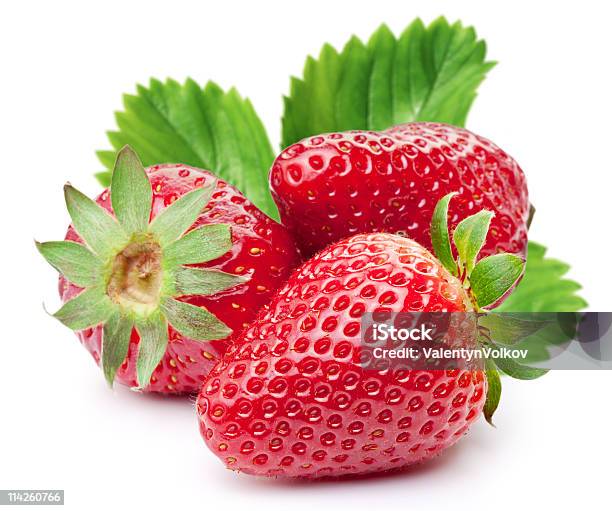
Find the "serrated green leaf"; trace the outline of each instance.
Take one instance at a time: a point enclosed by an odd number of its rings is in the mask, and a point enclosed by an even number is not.
[[[368,124],[368,103],[367,99],[369,95],[370,81],[371,53],[364,44],[358,38],[353,36],[346,45],[341,57],[342,72],[338,84],[336,96],[334,116],[339,130],[355,129],[355,126],[363,126]],[[364,69],[369,71],[364,73]]]
[[[118,221],[128,233],[141,233],[146,231],[149,221],[153,193],[149,179],[137,155],[130,146],[126,146],[118,152],[111,183],[111,199],[113,210]]]
[[[516,362],[510,358],[497,358],[494,360],[496,366],[506,374],[516,379],[527,380],[532,380],[544,376],[548,371],[548,369],[543,369],[525,366]]]
[[[558,321],[555,314],[538,313],[534,315],[526,313],[501,313],[493,312],[479,317],[478,322],[480,326],[486,329],[488,338],[497,343],[508,345],[513,345]]]
[[[181,334],[194,340],[203,341],[208,341],[222,339],[228,336],[233,331],[215,316],[202,307],[197,306],[170,298],[165,298],[160,302],[160,307],[170,324]]]
[[[96,154],[99,160],[103,163],[104,167],[112,170],[116,161],[116,157],[117,155],[115,151],[103,150],[105,151],[97,151]],[[110,174],[108,171],[104,171],[99,174],[106,174],[109,178],[108,186],[110,183]]]
[[[139,388],[144,388],[150,381],[153,372],[163,357],[168,343],[168,328],[166,320],[161,313],[158,311],[148,317],[143,319],[137,320],[136,327],[140,338],[137,362],[137,379]]]
[[[207,169],[234,185],[248,196],[250,200],[272,218],[278,218],[277,210],[269,192],[268,183],[268,172],[274,158],[272,148],[265,130],[250,101],[241,97],[235,89],[225,92],[212,82],[203,88],[190,79],[183,84],[170,79],[163,83],[152,78],[148,87],[138,86],[136,95],[124,95],[124,110],[115,114],[118,130],[107,133],[115,152],[128,143],[137,152],[145,166],[168,162],[181,163]],[[98,151],[98,158],[110,171],[114,162],[113,151]],[[105,184],[109,181],[108,173],[97,174],[98,179]]]
[[[524,277],[509,297],[505,300],[503,304],[495,309],[496,312],[570,312],[581,310],[587,306],[587,302],[575,293],[582,288],[579,284],[563,277],[569,271],[569,265],[558,260],[545,257],[546,247],[534,242],[529,242],[528,249],[528,255]]]
[[[369,89],[367,109],[368,116],[366,125],[375,130],[382,130],[394,124],[394,95],[392,91],[393,84],[389,77],[393,75],[396,44],[395,37],[388,27],[383,24],[371,37],[367,45],[371,55],[371,70],[369,80]]]
[[[490,425],[493,425],[492,418],[500,402],[502,386],[499,373],[493,361],[488,359],[486,361],[486,369],[485,373],[487,378],[488,388],[484,407],[483,411],[485,418]]]
[[[448,212],[449,202],[456,192],[451,192],[439,200],[433,212],[430,229],[432,244],[435,253],[437,257],[451,274],[457,276],[458,273],[457,264],[453,256],[450,241],[448,226]]]
[[[169,206],[163,210],[154,218],[149,227],[149,232],[155,234],[159,242],[162,247],[180,238],[195,221],[210,199],[214,185],[203,188],[199,188],[186,193]]]
[[[118,309],[108,319],[104,325],[103,329],[102,348],[102,367],[104,375],[111,388],[117,371],[127,356],[133,326],[133,322],[132,318],[122,315]]]
[[[578,317],[573,313],[543,313],[538,312],[532,313],[534,317],[548,316],[554,317],[556,321],[550,321],[549,324],[513,345],[513,349],[527,350],[527,355],[521,362],[528,364],[547,362],[559,354],[560,350],[574,339],[576,339],[576,333],[578,326]],[[525,314],[523,313],[510,313],[513,314]]]
[[[466,274],[469,277],[475,265],[477,256],[485,242],[493,213],[487,210],[483,210],[462,220],[456,227],[453,233],[453,240],[456,247],[460,262],[460,265],[464,266]]]
[[[202,263],[215,259],[228,252],[231,248],[231,231],[228,224],[208,224],[200,227],[189,232],[165,248],[163,254],[165,263],[171,266]]]
[[[289,96],[285,98],[282,132],[282,146],[285,147],[306,137],[321,133],[351,129],[384,129],[400,123],[414,121],[434,121],[463,125],[479,85],[494,63],[485,61],[486,47],[484,41],[478,40],[473,28],[465,28],[458,22],[451,25],[442,17],[426,27],[417,18],[397,39],[384,24],[372,36],[366,45],[353,36],[340,53],[326,43],[316,60],[308,56],[302,78],[292,78]]]
[[[511,254],[501,253],[484,258],[477,263],[471,272],[469,280],[473,294],[479,307],[483,308],[495,303],[503,297],[516,283],[523,273],[525,265],[524,261],[519,257]]]
[[[82,244],[70,241],[54,241],[40,243],[36,241],[36,247],[43,256],[57,271],[63,275],[71,282],[80,287],[87,287],[92,285],[98,280],[100,269],[102,264],[100,260]]]
[[[67,208],[76,231],[94,253],[104,259],[114,253],[128,242],[129,238],[117,221],[105,210],[95,202],[70,185],[66,185],[64,189]]]
[[[164,289],[164,292],[172,296],[197,295],[213,295],[241,284],[249,280],[249,276],[234,275],[218,270],[204,268],[184,267],[180,267],[172,272],[171,277],[168,287]]]
[[[114,311],[115,307],[109,298],[101,287],[91,287],[83,291],[75,297],[65,303],[53,316],[65,325],[75,331],[79,331],[105,322],[111,315]]]
[[[110,186],[111,182],[112,174],[108,171],[102,171],[104,172],[99,172],[94,174],[94,176],[98,181],[104,188],[108,188]]]

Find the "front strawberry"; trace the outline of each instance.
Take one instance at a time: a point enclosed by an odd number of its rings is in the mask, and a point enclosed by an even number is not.
[[[270,175],[271,188],[283,222],[291,230],[305,256],[310,256],[327,245],[352,234],[378,231],[404,234],[431,250],[429,226],[434,208],[439,199],[451,191],[459,192],[450,210],[450,221],[453,228],[466,215],[485,208],[496,213],[489,236],[483,250],[484,255],[504,252],[525,254],[527,245],[527,223],[530,209],[525,178],[517,163],[493,143],[465,129],[443,124],[417,122],[400,125],[382,132],[352,131],[314,136],[303,140],[285,149],[274,162]]]
[[[53,315],[77,333],[82,342],[101,366],[109,384],[114,381],[147,391],[170,393],[195,393],[213,365],[225,351],[230,334],[245,327],[300,260],[298,252],[285,229],[262,213],[234,188],[206,171],[182,165],[158,165],[145,170],[132,150],[126,146],[118,155],[110,190],[104,191],[95,203],[68,184],[65,188],[66,202],[73,222],[64,242],[36,243],[40,252],[60,273],[60,293],[65,305]]]
[[[447,223],[448,209],[453,193],[438,202],[431,225],[432,239],[438,258],[413,240],[387,233],[359,234],[331,245],[301,266],[272,300],[269,308],[243,333],[212,372],[200,393],[197,405],[201,432],[208,446],[231,469],[257,475],[317,478],[397,469],[429,458],[455,443],[484,410],[489,421],[499,398],[499,380],[495,367],[445,370],[411,370],[368,367],[363,364],[364,342],[361,320],[366,313],[441,312],[477,316],[511,289],[523,272],[523,260],[511,254],[498,254],[478,260],[493,214],[484,210],[460,222],[452,235],[459,258],[453,257]],[[476,320],[462,342],[465,347],[478,349],[480,341]],[[488,393],[487,377],[492,381],[492,393]]]

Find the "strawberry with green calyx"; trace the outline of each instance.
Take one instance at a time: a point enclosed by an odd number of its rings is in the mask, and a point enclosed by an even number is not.
[[[285,229],[264,215],[231,186],[206,171],[182,165],[159,165],[145,170],[134,152],[126,146],[118,155],[110,189],[101,194],[96,203],[68,184],[65,188],[66,204],[73,222],[65,241],[37,243],[38,250],[61,274],[60,292],[65,303],[53,316],[75,331],[100,365],[109,384],[116,380],[135,388],[166,393],[196,392],[213,363],[225,350],[228,336],[248,323],[300,258]]]
[[[456,193],[452,191],[441,199],[434,210],[430,227],[432,244],[435,254],[447,270],[460,278],[479,316],[479,343],[496,347],[496,343],[512,345],[551,324],[547,321],[530,321],[525,318],[514,318],[488,312],[510,294],[523,276],[525,265],[524,259],[514,254],[500,253],[478,259],[479,252],[485,243],[490,224],[494,214],[489,211],[483,210],[467,218],[458,224],[453,233],[453,240],[457,258],[453,255],[448,228],[448,213],[449,203]],[[484,409],[485,418],[491,425],[493,414],[497,408],[501,394],[501,381],[499,377],[498,368],[510,376],[520,379],[533,379],[544,375],[548,370],[524,366],[510,359],[486,360],[486,372],[488,383],[487,398]]]
[[[387,233],[358,234],[330,245],[298,268],[249,328],[235,338],[225,357],[213,368],[198,397],[197,406],[201,433],[208,446],[229,468],[256,475],[311,478],[342,476],[397,469],[428,459],[457,442],[483,411],[489,421],[501,393],[499,375],[493,361],[485,368],[442,370],[419,370],[390,367],[366,367],[361,363],[364,347],[361,319],[365,313],[436,312],[479,314],[511,289],[522,273],[523,262],[519,256],[476,258],[485,240],[490,213],[478,213],[458,223],[452,237],[458,257],[454,255],[447,226],[447,208],[452,196],[445,196],[435,210],[432,232],[438,259],[414,240]],[[482,340],[475,320],[470,329],[460,340],[462,347],[478,349]],[[513,372],[507,363],[503,372]]]

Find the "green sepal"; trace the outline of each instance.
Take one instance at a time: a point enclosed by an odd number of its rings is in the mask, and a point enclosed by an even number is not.
[[[135,152],[129,146],[125,146],[118,153],[112,177],[111,188],[111,203],[117,219],[127,233],[140,232],[145,232],[148,227],[153,194],[150,182],[144,168]]]
[[[87,197],[68,183],[64,188],[66,204],[74,227],[77,232],[91,250],[103,259],[111,256],[126,244],[130,238],[116,220],[105,210],[95,202]]]
[[[165,263],[171,266],[175,266],[187,264],[196,264],[210,261],[216,259],[230,250],[232,245],[230,225],[226,224],[207,224],[189,232],[163,249]]]
[[[452,253],[448,227],[448,210],[450,199],[458,193],[451,192],[438,201],[433,213],[430,227],[431,239],[435,254],[445,267],[452,275],[457,276],[458,272],[457,263]]]
[[[543,313],[532,316],[531,314],[511,313],[488,313],[480,316],[478,320],[479,326],[486,330],[486,337],[494,342],[509,346],[513,345],[551,325],[556,323],[556,314],[548,314]]]
[[[459,223],[455,229],[453,235],[453,239],[459,256],[460,264],[465,266],[465,275],[469,277],[475,264],[478,255],[485,242],[491,220],[495,214],[487,210],[483,210],[466,218]]]
[[[166,208],[149,224],[153,194],[148,176],[138,157],[127,145],[118,154],[111,182],[110,199],[114,216],[70,185],[65,186],[66,203],[75,229],[85,244],[70,241],[35,243],[46,260],[75,285],[85,288],[79,295],[64,304],[53,316],[75,331],[102,325],[103,331],[101,365],[106,380],[112,387],[117,371],[127,356],[132,331],[135,326],[140,338],[139,350],[136,360],[137,381],[139,389],[148,386],[153,372],[164,355],[168,342],[168,327],[170,323],[181,334],[194,340],[205,341],[226,338],[232,330],[205,309],[175,300],[172,296],[199,295],[212,295],[244,283],[250,277],[229,274],[218,270],[187,267],[181,265],[204,263],[217,258],[232,249],[231,227],[226,224],[208,224],[186,232],[195,222],[212,195],[215,184],[188,192]],[[136,257],[142,267],[130,268],[129,257]],[[123,289],[121,279],[134,279]],[[138,299],[138,292],[156,294]],[[146,286],[139,286],[140,279],[149,279]],[[122,290],[127,290],[128,298],[122,297]]]
[[[495,364],[492,360],[488,359],[486,361],[486,367],[485,374],[487,379],[488,387],[483,411],[486,421],[493,426],[492,418],[500,402],[502,386],[500,376]]]
[[[99,274],[102,263],[89,249],[82,244],[71,241],[54,241],[50,242],[35,242],[37,249],[49,264],[72,283],[80,287],[87,287],[93,285],[99,278]]]
[[[544,375],[548,372],[548,369],[544,369],[526,366],[518,363],[509,358],[497,358],[494,360],[496,366],[507,375],[516,379],[525,380],[531,380],[536,379]]]
[[[196,220],[203,209],[209,201],[215,186],[215,183],[210,186],[193,190],[183,195],[173,203],[162,211],[154,218],[149,226],[149,231],[155,235],[162,246],[173,242],[179,239]]]
[[[486,257],[479,261],[471,272],[470,279],[470,284],[473,294],[476,299],[478,306],[482,308],[494,304],[508,292],[517,282],[523,274],[525,267],[525,263],[523,259],[515,255],[503,253]]]
[[[150,381],[152,373],[164,356],[168,342],[168,327],[167,322],[159,310],[144,319],[136,319],[136,327],[140,338],[137,362],[137,376],[138,388],[141,389],[148,385]]]
[[[105,322],[114,312],[115,306],[110,299],[105,293],[102,287],[97,286],[86,289],[75,297],[65,303],[53,316],[65,325],[75,331],[79,331]]]
[[[173,296],[198,295],[212,295],[232,288],[249,280],[249,276],[234,275],[218,270],[204,268],[184,267],[180,267],[171,271],[169,276],[166,280],[164,290],[165,294]]]
[[[167,297],[162,299],[159,307],[172,326],[174,328],[183,335],[197,341],[207,341],[225,338],[233,331],[215,316],[202,307],[179,301],[172,298]]]
[[[112,387],[115,376],[118,369],[125,359],[127,355],[132,331],[134,323],[132,318],[123,314],[117,309],[108,319],[103,327],[102,348],[102,365],[103,373],[110,387]]]

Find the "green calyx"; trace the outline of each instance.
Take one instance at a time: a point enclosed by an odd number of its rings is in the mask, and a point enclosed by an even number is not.
[[[436,255],[446,269],[461,280],[471,299],[473,305],[479,316],[479,342],[484,345],[495,347],[496,343],[505,344],[513,344],[533,334],[547,325],[541,321],[527,321],[523,319],[514,319],[487,312],[511,291],[524,273],[525,265],[523,258],[513,254],[501,253],[478,259],[478,255],[485,243],[491,221],[494,215],[491,211],[483,210],[462,220],[452,232],[453,251],[448,225],[448,210],[450,201],[456,193],[452,192],[441,199],[434,210],[430,229],[433,248]],[[491,425],[493,415],[498,406],[501,395],[501,385],[500,372],[519,379],[533,379],[546,374],[546,370],[528,367],[508,359],[487,359],[485,368],[488,384],[488,390],[484,407],[485,418]]]
[[[457,192],[452,192],[440,199],[434,210],[430,227],[432,244],[436,255],[446,269],[461,280],[471,297],[475,308],[479,311],[492,306],[508,293],[521,277],[525,267],[525,261],[519,256],[505,253],[497,254],[479,259],[478,255],[485,243],[493,213],[486,210],[482,210],[464,219],[457,225],[452,234],[452,239],[457,257],[454,256],[448,225],[448,210],[450,201]]]
[[[164,354],[168,343],[168,325],[190,339],[203,342],[227,337],[232,330],[206,309],[178,300],[182,295],[212,295],[244,283],[249,278],[212,269],[184,266],[208,262],[228,252],[232,246],[230,225],[224,224],[205,225],[188,231],[210,199],[214,186],[192,190],[179,198],[150,221],[153,193],[149,179],[138,157],[127,145],[117,155],[110,190],[114,217],[103,208],[70,185],[65,186],[66,203],[74,228],[84,242],[60,241],[36,243],[37,248],[46,260],[70,282],[84,289],[81,293],[64,304],[53,316],[75,332],[103,324],[102,355],[102,368],[108,383],[112,385],[117,371],[125,359],[133,329],[137,331],[140,338],[137,366],[138,388],[145,387]]]

